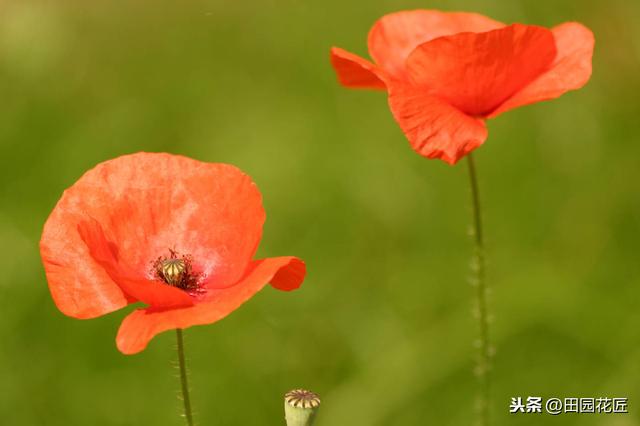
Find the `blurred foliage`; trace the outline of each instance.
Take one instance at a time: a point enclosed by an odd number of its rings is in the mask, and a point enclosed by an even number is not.
[[[338,86],[327,59],[331,44],[366,54],[366,32],[379,15],[400,9],[429,8],[476,11],[504,21],[552,25],[572,19],[583,22],[595,31],[597,42],[593,79],[586,88],[550,102],[519,109],[490,122],[490,139],[477,153],[486,227],[495,349],[494,425],[640,426],[640,269],[638,264],[640,229],[640,145],[637,140],[640,82],[640,3],[626,0],[525,0],[343,1],[260,0],[241,2],[214,0],[174,1],[59,1],[5,0],[0,3],[0,271],[0,423],[10,425],[180,425],[173,333],[160,335],[140,354],[129,358],[116,352],[114,337],[119,324],[130,308],[93,321],[79,321],[62,316],[50,299],[37,248],[42,225],[63,190],[97,162],[140,150],[177,152],[205,161],[233,163],[249,173],[261,188],[269,217],[259,255],[298,255],[308,261],[309,277],[300,291],[288,294],[266,289],[223,322],[186,331],[194,404],[200,425],[282,425],[282,394],[293,387],[310,387],[324,398],[317,425],[471,425],[475,384],[472,370],[476,330],[470,310],[472,293],[467,283],[470,244],[467,234],[470,210],[466,168],[423,159],[412,152],[390,114],[383,93],[348,91]],[[631,400],[629,415],[509,416],[508,407],[511,396],[571,397],[627,396]]]

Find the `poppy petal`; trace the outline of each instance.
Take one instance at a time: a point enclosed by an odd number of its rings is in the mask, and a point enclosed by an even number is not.
[[[420,45],[412,52],[407,61],[407,67],[412,81],[417,85],[444,99],[465,113],[476,116],[483,116],[491,112],[500,104],[545,72],[555,58],[556,50],[553,34],[550,30],[542,27],[515,24],[503,28],[483,33],[464,33],[446,37],[442,37]]]
[[[103,267],[91,256],[89,247],[82,240],[75,226],[82,219],[75,207],[76,203],[67,201],[73,196],[67,191],[49,217],[44,227],[40,243],[41,255],[49,287],[53,300],[60,311],[66,315],[82,319],[94,318],[119,309],[135,301],[122,290],[111,278]]]
[[[377,21],[369,32],[368,41],[369,53],[378,66],[394,77],[402,79],[405,75],[405,62],[410,53],[419,45],[439,37],[451,35],[463,32],[483,32],[503,27],[504,24],[479,14],[462,12],[445,12],[434,10],[415,10],[411,11],[402,11],[386,15]]]
[[[381,77],[382,73],[377,66],[365,59],[359,56],[337,47],[333,47],[330,52],[330,60],[336,72],[339,82],[344,86],[352,88],[381,89],[387,88]]]
[[[286,267],[281,267],[269,281],[269,283],[275,288],[284,291],[290,291],[298,289],[301,285],[306,274],[306,265],[302,260],[290,256]],[[272,259],[264,259],[271,262],[272,262]],[[255,261],[258,262],[265,262],[264,261]]]
[[[557,26],[552,29],[557,49],[557,55],[549,70],[544,73],[497,108],[487,117],[494,117],[506,111],[522,106],[533,103],[556,98],[568,91],[578,89],[585,85],[591,76],[592,68],[592,58],[594,46],[594,35],[588,28],[578,23],[570,22]]]
[[[88,247],[91,255],[105,270],[114,282],[128,295],[134,300],[144,302],[150,306],[158,308],[181,307],[193,305],[193,299],[183,290],[156,281],[150,280],[143,276],[139,276],[127,265],[118,261],[118,247],[107,239],[101,226],[96,220],[81,221],[78,225],[78,231],[82,239]]]
[[[277,281],[274,287],[290,290],[299,287],[304,277],[304,262],[294,257],[279,257],[259,260],[252,262],[247,275],[237,284],[229,288],[212,291],[207,301],[190,307],[175,309],[137,309],[123,320],[116,339],[117,346],[120,351],[126,354],[132,354],[142,351],[154,336],[165,331],[178,328],[184,329],[195,325],[210,324],[223,318],[236,309],[260,290],[269,282]]]
[[[429,95],[413,87],[407,86],[396,86],[390,91],[389,102],[392,113],[415,151],[426,158],[439,158],[452,165],[465,155],[481,145],[487,139],[487,131],[484,120],[469,116],[439,98]]]

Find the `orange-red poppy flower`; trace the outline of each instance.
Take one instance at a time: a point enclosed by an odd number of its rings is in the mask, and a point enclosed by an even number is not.
[[[77,318],[91,318],[103,315],[135,302],[143,302],[147,307],[135,310],[122,321],[116,340],[118,349],[127,355],[141,351],[155,335],[167,330],[214,322],[228,315],[268,283],[280,290],[294,290],[300,286],[305,276],[305,264],[295,257],[281,257],[252,260],[262,235],[265,216],[259,191],[249,177],[232,165],[199,162],[185,157],[166,154],[138,153],[104,162],[84,174],[73,186],[66,190],[46,222],[40,244],[41,254],[51,294],[57,306],[64,314]]]
[[[331,48],[331,61],[342,85],[353,88],[387,89],[391,111],[415,151],[428,158],[439,158],[452,164],[482,144],[487,136],[485,121],[513,108],[558,97],[567,91],[581,88],[590,78],[594,37],[589,29],[576,22],[565,23],[551,29],[523,24],[506,25],[479,14],[458,12],[450,13],[428,10],[414,10],[389,14],[377,21],[369,33],[368,46],[372,62],[339,48]]]

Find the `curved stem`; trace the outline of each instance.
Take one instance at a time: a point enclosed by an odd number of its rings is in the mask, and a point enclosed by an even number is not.
[[[194,426],[190,400],[188,382],[186,365],[184,351],[184,346],[182,329],[176,329],[178,358],[180,373],[182,392],[184,407],[184,413],[186,420],[188,426]]]
[[[479,351],[476,369],[480,387],[478,403],[478,424],[482,426],[489,426],[490,374],[490,363],[491,353],[489,337],[489,323],[487,303],[487,286],[484,279],[485,271],[484,247],[479,190],[474,159],[471,153],[467,157],[472,199],[473,221],[473,234],[474,248],[471,266],[472,272],[471,282],[475,289],[475,315],[478,321],[479,331]]]

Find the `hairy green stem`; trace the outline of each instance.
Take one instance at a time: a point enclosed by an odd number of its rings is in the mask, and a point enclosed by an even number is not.
[[[476,368],[476,372],[479,382],[478,413],[478,425],[483,426],[488,426],[490,415],[489,411],[490,399],[490,383],[491,353],[489,333],[489,323],[487,301],[487,286],[485,280],[485,269],[484,246],[480,201],[477,175],[473,156],[470,152],[467,157],[472,199],[473,221],[473,234],[474,248],[471,266],[472,272],[471,282],[475,290],[475,316],[478,322],[479,332],[479,350]]]
[[[190,399],[187,372],[184,352],[184,346],[182,329],[176,329],[178,357],[183,400],[184,404],[184,415],[188,426],[194,426]]]

